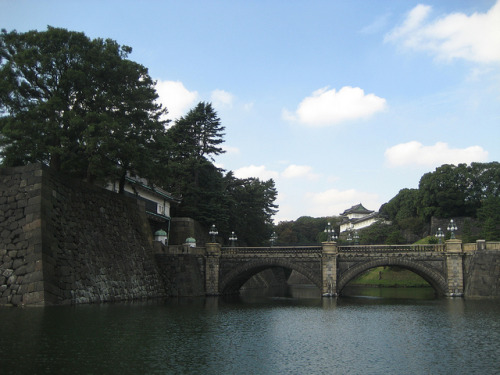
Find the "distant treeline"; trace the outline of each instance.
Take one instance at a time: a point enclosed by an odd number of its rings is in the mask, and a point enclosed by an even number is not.
[[[418,189],[403,189],[391,200],[379,207],[380,218],[391,224],[380,222],[359,231],[359,243],[364,244],[394,244],[411,243],[428,236],[427,241],[436,242],[435,233],[431,233],[431,218],[438,218],[445,222],[451,219],[461,218],[464,228],[459,228],[460,238],[465,242],[472,242],[478,239],[484,239],[490,241],[500,240],[500,162],[479,163],[452,165],[446,164],[439,167],[433,172],[426,173],[421,177]],[[341,217],[318,218],[302,217],[294,221],[280,222],[275,229],[280,243],[292,245],[318,243],[326,240],[325,226],[330,221],[338,234]],[[344,235],[339,238],[339,243],[347,243]],[[448,239],[450,234],[443,228]]]

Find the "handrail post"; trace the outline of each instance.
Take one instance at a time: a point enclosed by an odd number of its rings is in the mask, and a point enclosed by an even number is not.
[[[337,243],[334,241],[322,242],[322,297],[332,297],[338,295],[337,286],[337,262],[338,250]]]
[[[462,297],[464,293],[463,261],[462,241],[457,239],[450,239],[445,242],[446,264],[446,272],[448,288],[447,296],[451,297]]]
[[[221,254],[221,245],[218,243],[206,243],[206,251],[205,274],[205,292],[207,296],[215,296],[220,294],[219,287],[219,270]]]

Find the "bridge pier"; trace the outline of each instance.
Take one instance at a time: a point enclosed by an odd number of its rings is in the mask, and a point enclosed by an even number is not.
[[[206,252],[205,275],[205,291],[207,296],[215,296],[220,295],[219,286],[219,273],[221,253],[221,245],[218,243],[206,243]]]
[[[336,242],[322,242],[322,285],[321,292],[323,297],[332,297],[338,295],[337,288],[337,262],[338,250]]]
[[[450,297],[463,297],[464,293],[464,286],[463,263],[462,241],[457,239],[451,239],[445,242],[446,260],[446,275],[448,291],[446,295]]]

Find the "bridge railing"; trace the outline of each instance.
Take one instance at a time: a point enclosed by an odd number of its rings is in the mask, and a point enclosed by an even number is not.
[[[321,256],[322,252],[322,246],[287,247],[274,246],[272,247],[223,247],[221,250],[222,256],[227,255],[272,255],[281,256],[285,255],[292,256]]]
[[[168,246],[164,246],[164,248],[162,252],[169,255],[181,255],[185,254],[198,255],[205,255],[206,253],[206,248],[204,247],[194,247],[187,245],[170,245]]]
[[[365,252],[374,253],[378,252],[382,253],[401,252],[445,252],[445,244],[421,244],[417,245],[413,244],[411,245],[363,245],[341,246],[338,247],[338,253],[361,252]]]

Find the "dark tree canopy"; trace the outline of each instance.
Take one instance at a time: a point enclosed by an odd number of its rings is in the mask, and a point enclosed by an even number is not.
[[[241,243],[252,246],[267,245],[273,230],[273,222],[272,217],[277,211],[277,206],[273,203],[276,199],[277,193],[273,179],[262,181],[256,178],[237,179],[230,171],[225,177],[228,217],[228,231],[236,231]]]
[[[496,197],[500,196],[500,163],[496,162],[490,163],[472,163],[471,165],[461,164],[457,166],[453,165],[443,165],[435,170],[422,176],[419,185],[419,195],[418,210],[420,215],[427,220],[432,216],[447,218],[463,216],[467,216],[476,217],[477,211],[481,206],[483,201],[491,197]]]
[[[2,164],[12,166],[35,162],[44,162],[57,170],[93,181],[121,177],[128,172],[135,172],[147,177],[151,143],[165,135],[164,122],[160,117],[167,112],[156,102],[157,96],[153,82],[144,66],[126,59],[132,48],[121,45],[110,39],[90,39],[82,33],[49,27],[45,32],[32,31],[23,33],[1,31],[0,39],[0,123]]]
[[[464,239],[477,238],[472,234],[471,222],[480,227],[482,238],[488,240],[500,239],[497,214],[500,210],[500,163],[496,162],[452,165],[445,164],[439,167],[433,172],[425,173],[420,180],[419,189],[402,189],[393,199],[381,206],[380,213],[388,218],[400,231],[420,238],[426,235],[432,217],[449,219],[461,217],[470,218],[463,221],[462,235]]]
[[[210,103],[200,102],[184,116],[177,120],[175,124],[169,129],[169,135],[173,141],[174,151],[174,159],[179,160],[183,160],[191,158],[198,160],[205,159],[213,161],[215,156],[219,155],[225,152],[220,146],[223,142],[224,128],[220,123],[220,119]]]
[[[295,245],[309,245],[318,244],[327,240],[327,234],[325,233],[325,229],[328,223],[330,222],[338,237],[341,217],[327,217],[315,218],[308,216],[303,216],[294,221],[284,221],[279,223],[276,227],[276,232],[278,236],[278,244]]]
[[[416,216],[417,212],[419,193],[418,189],[401,189],[397,195],[388,202],[382,205],[379,211],[381,215],[386,216],[389,220],[397,222],[407,218]]]

